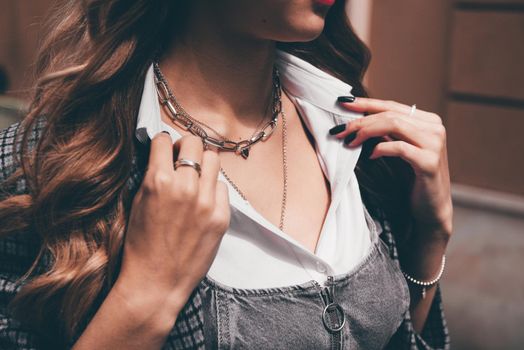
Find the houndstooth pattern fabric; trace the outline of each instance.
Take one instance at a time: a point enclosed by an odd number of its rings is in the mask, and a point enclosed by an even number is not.
[[[17,279],[22,276],[33,261],[38,251],[39,245],[38,239],[29,232],[0,239],[0,349],[13,349],[36,350],[47,349],[35,332],[25,328],[8,313],[7,306],[20,288]],[[388,344],[387,349],[450,349],[450,339],[442,305],[440,286],[437,286],[437,292],[424,328],[420,334],[414,331],[410,317],[408,312],[403,322]],[[204,342],[202,300],[197,287],[180,313],[164,345],[163,350],[204,349]],[[5,179],[14,172],[18,165],[14,156],[20,151],[20,139],[21,123],[18,122],[0,131],[0,200],[9,196],[28,192],[24,179],[18,179],[14,186],[5,186]],[[147,160],[148,148],[137,145],[137,152],[133,160],[133,165],[128,182],[129,189],[136,190],[140,185]],[[381,239],[387,244],[392,258],[398,262],[398,254],[395,243],[394,237],[386,221],[382,226]],[[30,148],[35,145],[45,124],[42,117],[32,131],[30,141]],[[42,272],[46,268],[41,266]],[[88,318],[84,324],[88,324]]]

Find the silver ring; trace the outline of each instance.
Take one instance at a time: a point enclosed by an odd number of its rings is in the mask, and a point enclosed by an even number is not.
[[[178,167],[183,166],[189,166],[195,169],[200,177],[201,175],[201,167],[199,163],[191,160],[185,159],[178,159],[174,164],[174,170],[176,171]]]
[[[411,110],[409,114],[409,117],[413,116],[416,111],[417,108],[416,104],[414,104],[411,106]]]

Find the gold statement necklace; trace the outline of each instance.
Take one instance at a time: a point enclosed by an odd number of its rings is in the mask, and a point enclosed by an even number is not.
[[[201,138],[205,149],[211,146],[215,147],[220,151],[229,151],[241,156],[246,160],[249,156],[250,148],[259,141],[266,141],[273,133],[277,125],[279,115],[282,115],[282,148],[283,170],[283,195],[281,205],[281,211],[279,227],[283,232],[287,197],[287,128],[286,117],[282,107],[281,97],[282,91],[278,69],[274,66],[273,74],[272,113],[272,119],[268,122],[260,129],[257,127],[251,138],[236,142],[225,137],[208,125],[192,117],[180,104],[176,99],[168,84],[167,80],[162,73],[157,62],[153,62],[157,94],[161,105],[165,108],[174,124],[188,131],[192,134]],[[221,166],[220,170],[226,179],[245,201],[248,201],[245,195],[226,173]],[[205,126],[221,138],[216,138],[212,137],[204,130]],[[264,117],[259,125],[264,121]]]

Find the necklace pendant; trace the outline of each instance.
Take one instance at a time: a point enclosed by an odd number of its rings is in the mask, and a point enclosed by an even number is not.
[[[249,147],[246,147],[241,149],[240,153],[244,159],[247,159],[249,155]]]

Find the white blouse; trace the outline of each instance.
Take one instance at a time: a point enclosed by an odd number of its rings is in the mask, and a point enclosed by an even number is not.
[[[247,201],[242,198],[219,171],[218,179],[228,184],[231,212],[230,225],[222,240],[215,259],[206,277],[230,287],[250,289],[280,287],[299,284],[312,280],[324,284],[327,277],[348,272],[362,262],[371,248],[370,230],[367,224],[368,215],[365,211],[354,171],[361,149],[345,147],[342,142],[329,134],[328,130],[334,126],[363,116],[338,106],[336,100],[339,95],[351,95],[351,86],[328,74],[299,58],[278,50],[276,63],[280,71],[282,86],[295,105],[316,142],[316,153],[323,171],[331,186],[331,201],[314,254],[265,218]],[[142,143],[164,130],[170,131],[174,143],[181,135],[161,119],[160,105],[156,94],[154,70],[151,65],[146,77],[136,128],[136,136]]]

